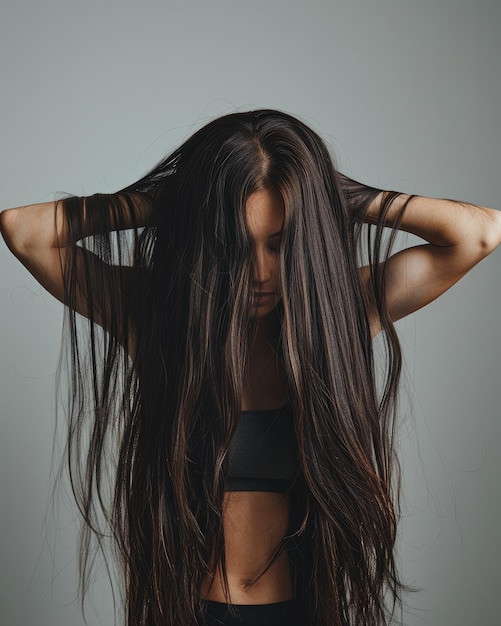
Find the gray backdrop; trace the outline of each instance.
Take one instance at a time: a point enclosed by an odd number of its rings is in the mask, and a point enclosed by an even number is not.
[[[453,197],[490,207],[500,206],[500,3],[496,0],[334,0],[330,1],[252,0],[99,2],[3,0],[0,15],[2,208],[53,199],[57,190],[81,194],[112,191],[134,180],[166,152],[210,118],[223,113],[257,107],[279,108],[297,115],[321,133],[330,144],[341,169],[368,184],[436,197]],[[500,575],[499,436],[501,342],[499,330],[501,250],[497,250],[436,302],[398,324],[407,364],[401,450],[404,467],[404,514],[398,551],[405,580],[424,589],[408,599],[407,625],[488,626],[497,623]],[[0,622],[6,626],[76,626],[84,622],[74,601],[76,578],[74,509],[62,498],[57,519],[45,511],[52,481],[50,473],[54,415],[54,375],[59,345],[62,306],[42,289],[0,242],[0,467],[1,471]],[[105,577],[97,578],[88,624],[112,624],[112,604]],[[420,242],[409,235],[404,245]]]

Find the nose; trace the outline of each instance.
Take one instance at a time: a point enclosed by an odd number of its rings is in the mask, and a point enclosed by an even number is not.
[[[260,290],[264,290],[263,288],[270,282],[271,278],[271,268],[269,263],[267,263],[264,253],[256,251],[254,255],[253,264],[253,273],[254,289],[259,291]]]

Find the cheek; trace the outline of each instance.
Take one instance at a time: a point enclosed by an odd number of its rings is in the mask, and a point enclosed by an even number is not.
[[[270,270],[270,271],[275,289],[279,289],[281,280],[280,279],[280,268],[279,264],[275,259],[271,265]]]
[[[277,288],[281,288],[281,268],[280,259],[277,259],[274,266],[274,277]]]
[[[280,269],[277,269],[274,278],[275,287],[275,291],[277,299],[280,299],[282,296],[282,281],[280,278]]]

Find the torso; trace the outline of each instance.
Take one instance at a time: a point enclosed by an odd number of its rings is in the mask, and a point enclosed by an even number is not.
[[[264,604],[284,601],[293,598],[289,564],[286,551],[282,554],[261,578],[253,585],[248,585],[265,567],[273,551],[287,532],[289,517],[289,495],[270,492],[244,492],[230,491],[225,494],[223,516],[225,535],[228,579],[232,603],[240,604]],[[270,348],[260,348],[250,353],[249,370],[244,386],[241,403],[241,410],[257,410],[281,407],[286,403],[286,381],[279,371]],[[211,569],[216,572],[212,586],[209,591],[211,577],[206,576],[202,582],[201,597],[218,602],[226,602],[220,572],[211,563]],[[380,331],[380,324],[372,301],[368,301],[369,316],[372,338]],[[132,359],[135,354],[135,334],[132,334],[129,349]],[[367,284],[367,268],[360,268],[363,285]]]
[[[225,493],[223,515],[226,555],[226,566],[232,602],[236,604],[266,604],[288,600],[293,597],[288,558],[286,550],[254,585],[249,585],[265,568],[275,549],[287,531],[289,519],[289,495],[270,492],[246,492],[230,491]],[[249,368],[244,387],[241,405],[242,410],[257,410],[281,407],[286,403],[286,389],[284,378],[279,371],[271,347],[262,347],[251,350]],[[217,570],[210,590],[211,577],[206,576],[201,587],[202,598],[219,602],[227,602],[223,589],[221,572]]]
[[[228,491],[225,495],[223,506],[223,519],[226,553],[226,565],[231,601],[236,604],[266,604],[290,600],[293,596],[288,557],[286,550],[254,585],[249,585],[265,568],[269,559],[288,529],[290,499],[288,494],[269,492]],[[258,410],[282,407],[287,401],[285,379],[278,369],[274,352],[269,346],[252,349],[241,401],[241,410]],[[218,602],[227,602],[223,589],[221,572],[211,563],[211,571],[215,572],[213,584],[209,590],[212,577],[206,576],[202,582],[201,589],[202,598]],[[128,348],[132,359],[136,353],[136,336],[132,332]]]

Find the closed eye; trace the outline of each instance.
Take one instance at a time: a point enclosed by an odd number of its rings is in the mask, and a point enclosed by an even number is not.
[[[268,245],[270,251],[277,252],[279,251],[282,232],[282,230],[278,231],[279,232],[274,233],[268,237],[268,240],[273,240],[273,244]]]

